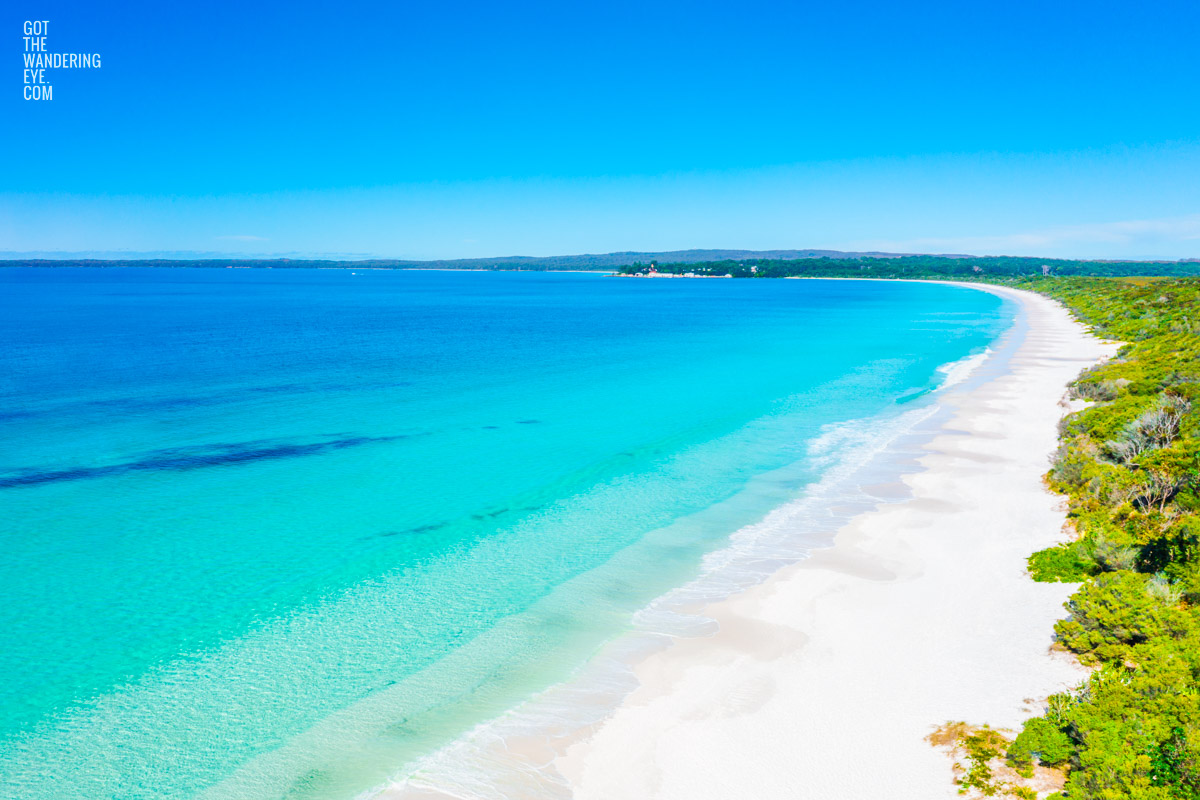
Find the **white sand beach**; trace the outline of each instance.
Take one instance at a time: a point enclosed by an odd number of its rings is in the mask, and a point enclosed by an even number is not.
[[[1041,483],[1056,442],[1056,423],[1065,412],[1064,387],[1081,369],[1114,352],[1115,346],[1092,337],[1057,304],[1036,294],[986,287],[1021,301],[1029,328],[1004,372],[973,389],[946,393],[953,417],[928,447],[920,470],[904,477],[913,497],[863,514],[838,533],[834,546],[784,570],[757,587],[710,606],[705,613],[721,624],[714,637],[680,640],[635,666],[640,686],[588,737],[571,743],[553,765],[579,800],[778,798],[855,799],[957,797],[948,757],[924,741],[934,727],[951,719],[1014,728],[1049,694],[1078,681],[1084,673],[1069,657],[1051,652],[1052,626],[1073,586],[1035,583],[1024,574],[1026,556],[1063,539],[1064,506]]]

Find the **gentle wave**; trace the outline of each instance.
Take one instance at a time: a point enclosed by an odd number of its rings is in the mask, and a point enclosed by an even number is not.
[[[937,389],[940,392],[964,382],[981,366],[986,362],[993,352],[991,348],[987,348],[982,352],[971,355],[959,360],[940,366],[937,371],[944,376]]]

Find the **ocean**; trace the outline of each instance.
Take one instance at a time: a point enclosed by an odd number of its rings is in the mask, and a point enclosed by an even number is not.
[[[0,749],[0,795],[27,798],[355,798],[403,777],[478,726],[574,675],[618,636],[648,622],[655,600],[711,571],[783,509],[839,499],[816,491],[829,476],[936,408],[938,391],[1013,324],[1013,303],[970,288],[933,284],[820,280],[649,280],[566,273],[353,270],[0,268]],[[804,517],[791,516],[771,536],[804,535]]]

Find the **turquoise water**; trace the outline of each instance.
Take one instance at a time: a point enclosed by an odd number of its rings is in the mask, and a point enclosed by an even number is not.
[[[0,788],[5,796],[117,798],[349,798],[401,772],[404,765],[568,674],[650,600],[695,575],[703,556],[819,479],[829,460],[810,460],[807,446],[833,424],[886,418],[923,403],[944,375],[938,367],[983,350],[1012,320],[1010,306],[990,294],[942,285],[833,281],[635,280],[576,274],[270,270],[0,269],[0,536]]]

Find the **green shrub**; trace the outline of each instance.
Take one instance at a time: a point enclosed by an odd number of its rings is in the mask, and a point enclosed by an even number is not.
[[[1068,492],[1084,485],[1088,481],[1087,469],[1090,459],[1086,453],[1064,441],[1057,449],[1051,460],[1051,469],[1048,477],[1053,487],[1061,491]]]
[[[1154,636],[1173,635],[1186,629],[1187,621],[1182,612],[1148,590],[1148,576],[1130,572],[1117,572],[1099,576],[1075,593],[1065,604],[1072,616],[1055,624],[1055,630],[1061,643],[1080,656],[1080,662],[1094,664],[1104,660],[1123,658],[1129,647],[1147,641]]]
[[[1081,582],[1095,571],[1095,561],[1081,554],[1078,541],[1059,545],[1036,552],[1027,559],[1029,573],[1034,580],[1041,582]]]
[[[1190,402],[1177,396],[1167,395],[1160,405],[1142,414],[1132,421],[1126,424],[1119,437],[1104,444],[1109,457],[1120,463],[1129,463],[1140,455],[1151,450],[1167,447],[1178,438],[1183,415],[1190,410]]]
[[[1105,531],[1097,531],[1077,545],[1080,556],[1095,565],[1096,571],[1111,572],[1135,569],[1139,555],[1138,549],[1130,544],[1117,541]]]
[[[1041,717],[1037,717],[1026,721],[1022,731],[1008,749],[1007,758],[1019,767],[1032,767],[1034,760],[1046,765],[1055,766],[1064,763],[1073,752],[1073,743],[1067,734],[1048,719]]]
[[[1120,385],[1114,380],[1107,380],[1103,378],[1103,365],[1086,370],[1070,385],[1071,395],[1074,399],[1081,399],[1096,402],[1108,402],[1116,399],[1119,393]]]
[[[1194,448],[1173,446],[1168,448],[1150,451],[1139,455],[1134,462],[1137,479],[1131,499],[1137,507],[1162,513],[1180,491],[1196,483],[1198,474],[1197,452]]]

